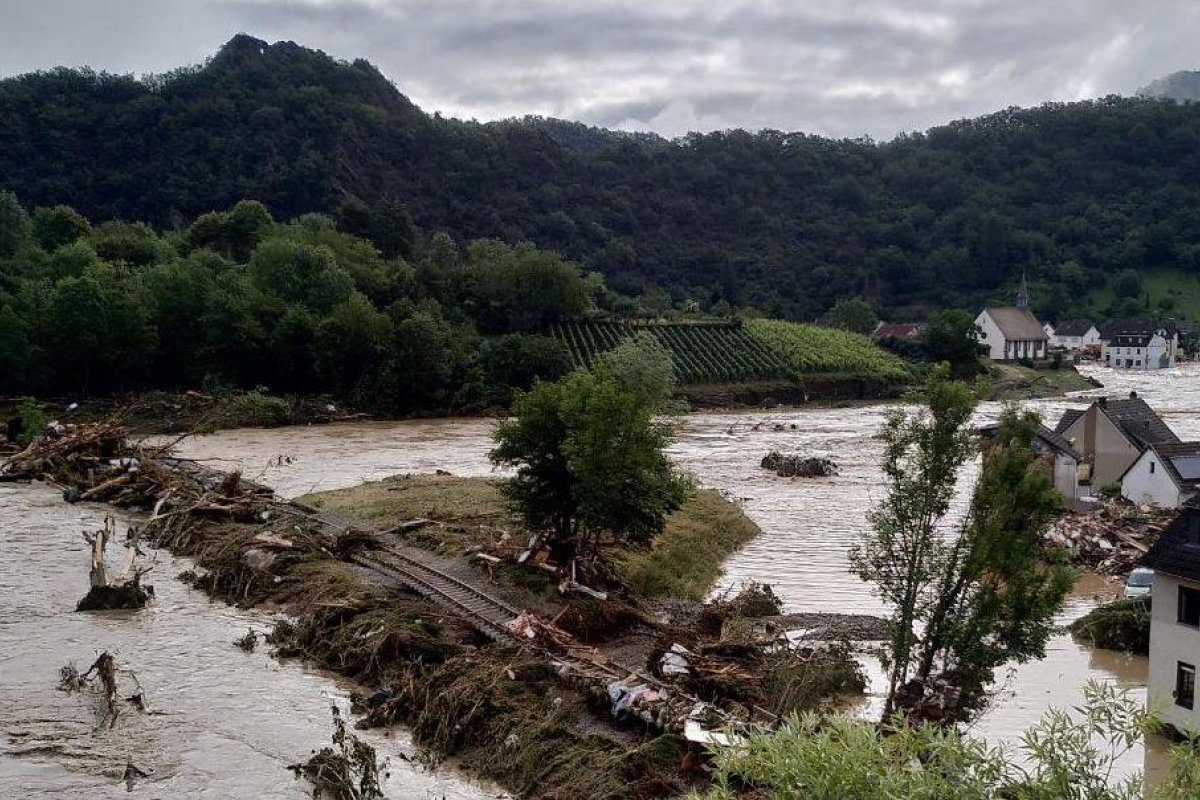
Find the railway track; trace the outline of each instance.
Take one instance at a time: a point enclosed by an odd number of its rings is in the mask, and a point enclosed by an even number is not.
[[[507,624],[522,612],[474,586],[428,564],[393,549],[362,552],[350,556],[353,562],[389,577],[427,597],[448,606],[458,614],[467,618],[483,633],[493,639],[514,638]]]

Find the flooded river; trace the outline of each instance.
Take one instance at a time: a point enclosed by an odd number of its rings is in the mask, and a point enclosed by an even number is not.
[[[302,784],[290,786],[283,766],[324,742],[328,730],[326,694],[340,695],[336,684],[327,678],[231,649],[229,641],[248,626],[264,626],[263,617],[213,604],[169,578],[182,567],[168,563],[157,568],[158,604],[134,621],[66,613],[80,592],[85,556],[78,530],[98,524],[99,510],[66,506],[38,488],[0,488],[0,517],[21,520],[2,535],[19,560],[0,563],[0,587],[18,602],[0,608],[0,727],[10,738],[0,755],[0,790],[27,782],[52,797],[64,790],[93,797],[95,785],[115,793],[112,781],[95,776],[95,765],[124,766],[123,744],[92,738],[76,699],[52,690],[57,667],[70,658],[88,664],[98,647],[118,648],[123,661],[137,663],[160,716],[142,718],[145,757],[172,776],[167,784],[179,794],[221,796],[302,796]],[[726,564],[726,584],[755,580],[771,583],[791,611],[880,611],[878,600],[847,568],[846,551],[866,525],[865,512],[881,498],[878,432],[887,409],[878,407],[691,414],[683,420],[671,456],[702,483],[736,497],[765,533]],[[262,480],[288,496],[349,486],[390,475],[444,469],[459,475],[489,475],[490,420],[460,419],[338,425],[274,430],[236,430],[185,441],[181,453]],[[993,742],[1011,742],[1049,707],[1074,705],[1087,679],[1114,680],[1144,695],[1145,659],[1092,650],[1059,635],[1050,642],[1046,659],[1014,669],[974,732]],[[1092,371],[1114,395],[1135,389],[1159,410],[1182,438],[1200,438],[1200,367],[1192,366],[1157,373],[1121,374],[1098,368]],[[771,449],[827,455],[841,466],[838,477],[812,481],[780,479],[758,468],[759,458]],[[488,790],[458,780],[422,773],[393,758],[393,778],[406,788],[395,797],[478,797]],[[1061,615],[1068,621],[1117,591],[1117,586],[1094,580],[1081,585]],[[1052,426],[1063,409],[1082,406],[1082,400],[1033,401]],[[14,760],[10,754],[42,736],[53,744],[35,759]],[[1121,762],[1124,772],[1143,766],[1140,750]],[[980,420],[994,418],[1001,406],[984,403]],[[384,742],[394,752],[406,751],[406,741]]]
[[[285,769],[330,742],[330,702],[347,705],[346,689],[334,678],[270,659],[264,647],[247,654],[231,643],[249,628],[266,631],[273,620],[265,614],[241,611],[212,601],[173,578],[189,564],[162,551],[147,581],[156,587],[156,601],[140,612],[73,613],[74,604],[87,590],[88,548],[79,532],[102,527],[103,507],[65,504],[56,492],[39,486],[0,485],[0,536],[5,554],[0,568],[0,798],[308,798],[312,789]],[[83,672],[102,650],[113,652],[120,666],[132,670],[145,690],[150,713],[138,714],[126,704],[114,728],[97,730],[101,712],[88,695],[56,691],[59,668],[72,660]],[[367,737],[390,762],[389,796],[395,798],[481,798],[498,796],[498,789],[479,786],[448,773],[428,772],[404,762],[416,752],[406,735]],[[152,776],[127,789],[120,779],[128,761]],[[133,679],[121,676],[123,695],[132,694]]]

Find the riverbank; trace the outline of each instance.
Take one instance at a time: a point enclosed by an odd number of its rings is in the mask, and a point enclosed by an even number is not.
[[[136,394],[78,399],[57,397],[31,399],[49,421],[77,424],[101,421],[117,413],[132,432],[141,435],[201,434],[240,428],[274,428],[323,424],[375,418],[329,396],[275,395],[264,390],[207,392],[197,391],[173,392],[156,391]],[[901,396],[907,387],[884,379],[832,373],[808,375],[801,381],[780,380],[719,384],[684,384],[676,387],[674,397],[682,407],[697,411],[776,408],[782,406],[815,406],[881,402]],[[395,417],[392,421],[433,417],[462,418],[501,417],[509,412],[504,406],[487,406],[450,413],[434,409],[407,417]],[[0,421],[14,420],[25,397],[0,397]],[[6,438],[0,430],[0,446]]]
[[[1065,364],[1055,369],[1036,369],[1013,363],[991,362],[985,379],[991,382],[986,399],[994,401],[1014,401],[1064,396],[1071,392],[1084,391],[1104,387],[1099,382],[1078,372],[1073,366]]]
[[[79,401],[63,398],[38,398],[33,401],[48,422],[67,424],[95,423],[117,415],[130,432],[139,435],[201,434],[244,427],[273,428],[365,419],[368,415],[353,411],[324,396],[274,395],[258,391],[209,394],[194,391],[180,393],[158,392],[102,398],[89,398]],[[0,396],[0,419],[12,419],[25,398]],[[28,439],[32,432],[22,431]]]

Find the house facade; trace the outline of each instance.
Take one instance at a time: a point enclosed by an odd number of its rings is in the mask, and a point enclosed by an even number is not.
[[[1038,321],[1026,308],[1018,307],[985,308],[975,320],[979,342],[987,347],[988,356],[994,361],[1012,361],[1020,359],[1041,359],[1046,357],[1049,338]]]
[[[1101,335],[1099,330],[1094,324],[1087,320],[1067,320],[1055,326],[1050,337],[1050,346],[1065,349],[1069,351],[1081,351],[1091,348],[1099,348],[1101,344]]]
[[[1111,324],[1105,333],[1106,339],[1102,352],[1102,358],[1111,367],[1119,369],[1135,369],[1150,370],[1174,367],[1178,353],[1178,334],[1173,328],[1146,321],[1124,321]]]
[[[1179,444],[1180,440],[1153,410],[1134,391],[1126,398],[1100,398],[1084,411],[1070,410],[1064,413],[1055,429],[1080,455],[1080,482],[1091,487],[1093,492],[1111,484],[1120,484],[1125,473],[1149,444]]]
[[[1122,496],[1135,503],[1173,509],[1178,508],[1197,495],[1197,491],[1200,486],[1200,442],[1182,442],[1175,444],[1149,444],[1121,478]]]
[[[1181,733],[1200,732],[1200,706],[1196,697],[1196,671],[1200,666],[1200,508],[1189,504],[1143,558],[1141,565],[1155,570],[1152,590],[1149,666],[1147,683],[1148,709]]]
[[[1078,480],[1079,472],[1080,455],[1063,436],[1042,425],[1030,445],[1035,454],[1036,459],[1050,474],[1055,488],[1062,497],[1068,509],[1082,496]],[[999,424],[980,427],[977,432],[985,439],[993,439],[999,431]]]

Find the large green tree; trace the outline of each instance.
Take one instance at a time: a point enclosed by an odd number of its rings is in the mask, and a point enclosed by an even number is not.
[[[645,545],[664,529],[667,515],[681,506],[690,486],[672,465],[663,451],[673,436],[669,425],[655,419],[656,406],[637,392],[624,388],[603,364],[592,372],[578,371],[555,383],[539,382],[515,400],[513,417],[498,426],[490,458],[496,465],[516,468],[515,475],[505,483],[505,494],[533,531],[541,532],[559,564],[566,564],[579,552],[593,552],[606,540]]]
[[[946,518],[958,481],[959,470],[976,451],[969,422],[975,403],[966,386],[948,380],[941,369],[935,370],[926,389],[928,408],[917,412],[896,411],[890,415],[883,431],[886,498],[870,513],[871,529],[851,552],[852,567],[891,606],[888,692],[885,714],[901,705],[916,706],[937,677],[960,689],[961,700],[947,711],[946,721],[968,717],[980,703],[996,669],[1006,663],[1041,656],[1052,629],[1052,619],[1073,582],[1073,574],[1041,540],[1061,501],[1046,470],[1033,456],[1040,420],[1033,414],[1006,409],[996,437],[984,454],[982,467],[966,516],[948,532]]]
[[[839,300],[832,308],[827,315],[827,322],[832,327],[865,335],[870,335],[874,330],[878,322],[878,316],[872,304],[862,297],[853,297]]]

